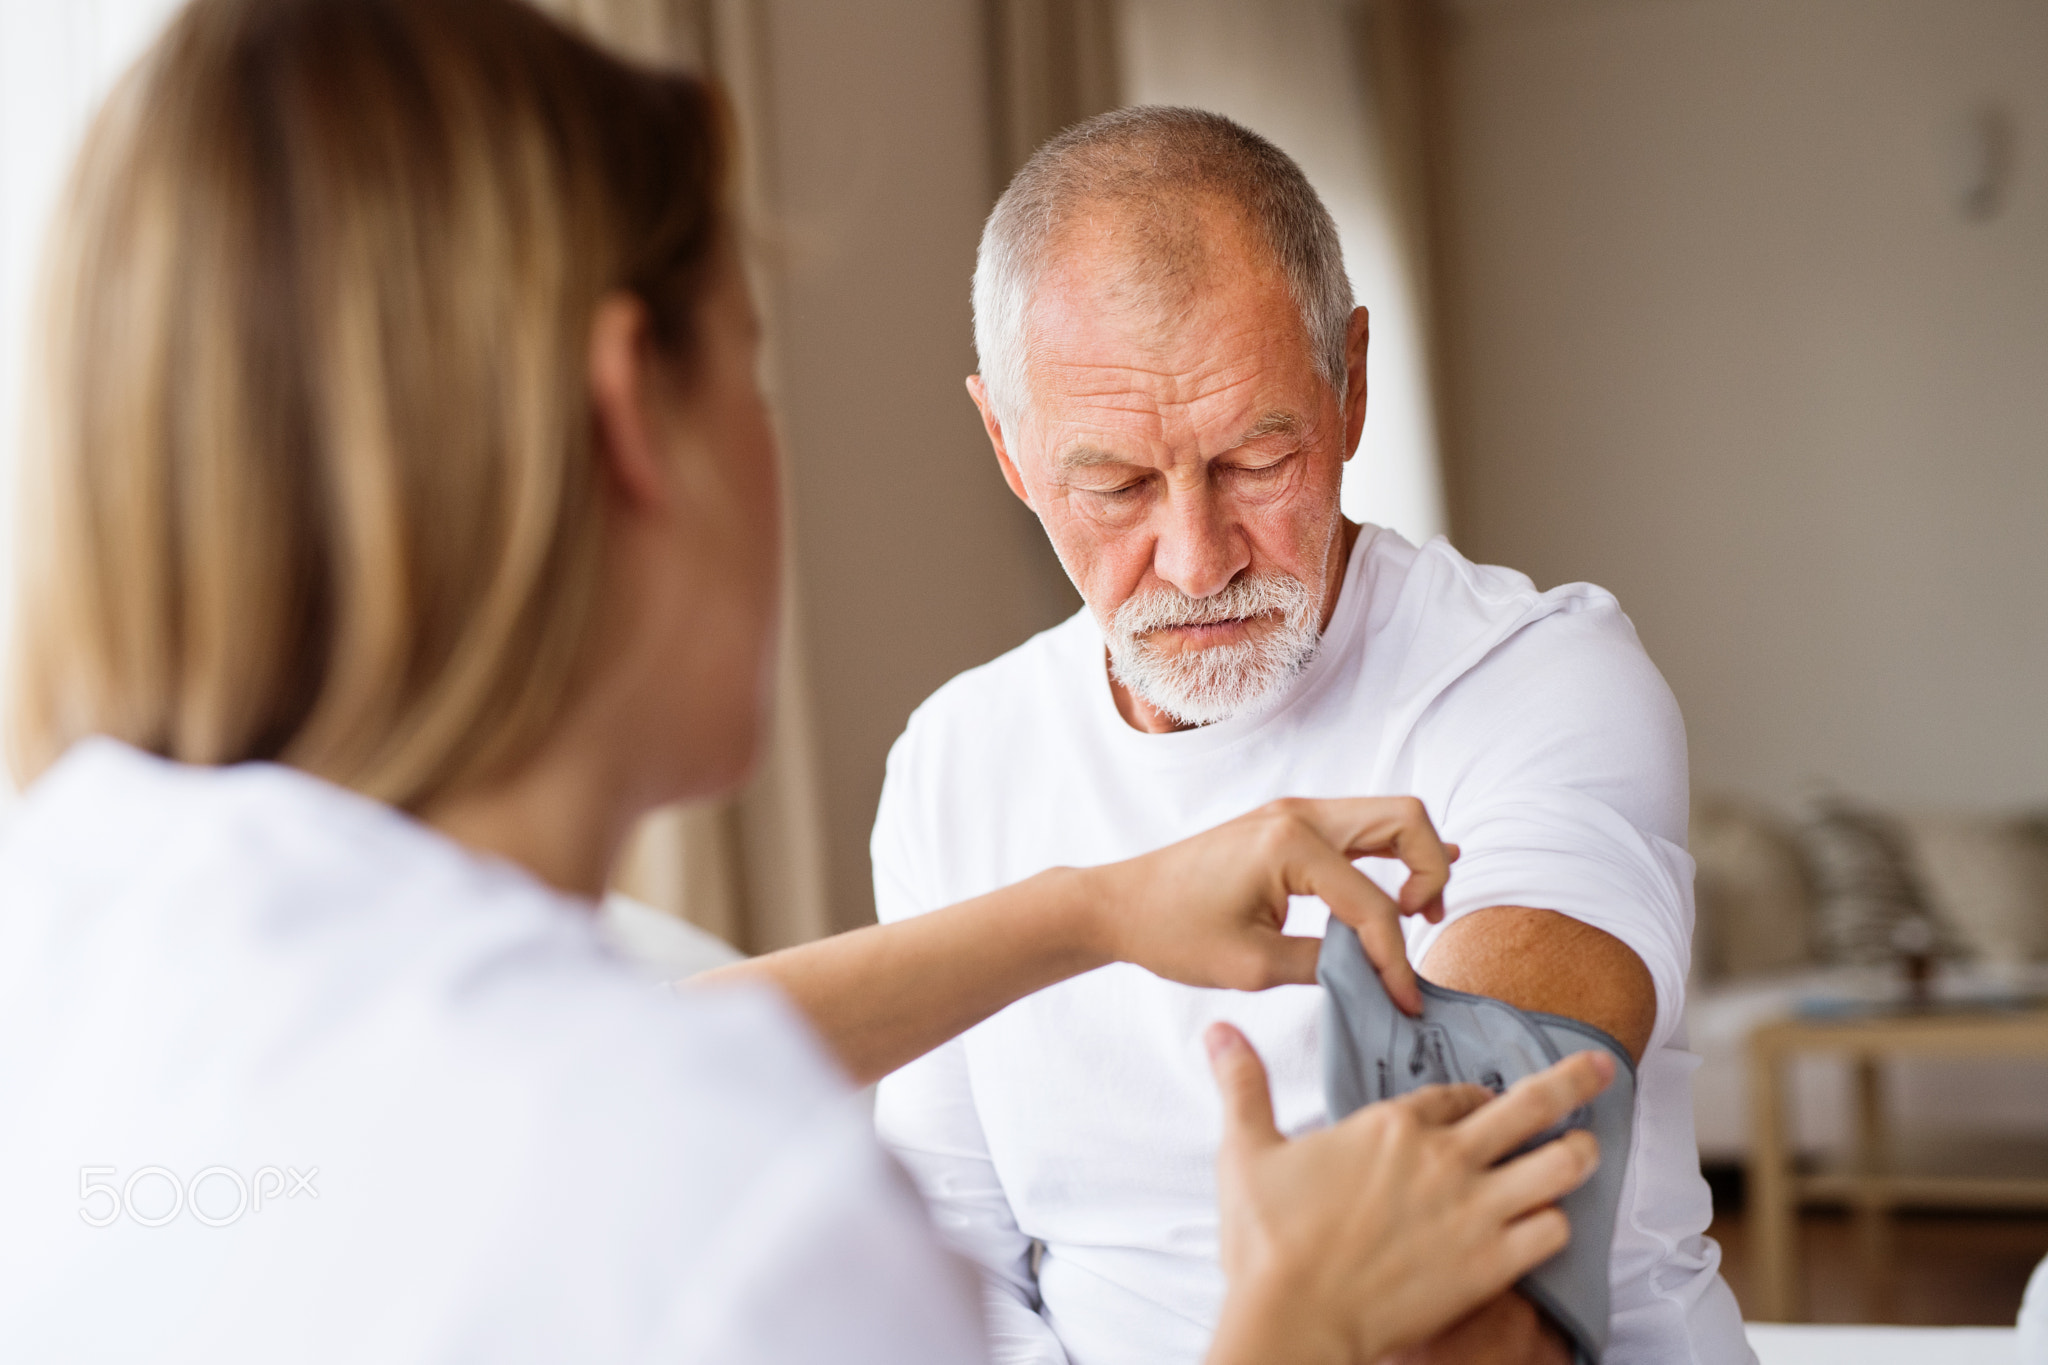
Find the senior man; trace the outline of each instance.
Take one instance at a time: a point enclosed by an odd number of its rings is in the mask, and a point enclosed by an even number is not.
[[[1058,865],[1094,864],[1147,851],[1281,795],[1413,794],[1462,851],[1437,924],[1408,919],[1408,952],[1429,980],[1599,1025],[1639,1059],[1638,1112],[1612,1257],[1612,1364],[1750,1359],[1706,1226],[1710,1208],[1694,1145],[1680,1017],[1691,930],[1683,725],[1668,691],[1611,596],[1583,583],[1539,594],[1525,577],[1343,518],[1338,484],[1365,422],[1368,313],[1354,306],[1331,218],[1292,160],[1218,115],[1156,107],[1109,114],[1060,135],[1019,172],[986,224],[973,289],[981,374],[968,380],[1008,486],[1036,512],[1087,607],[1065,623],[949,683],[921,707],[893,751],[872,845],[878,904],[885,921],[917,914]],[[1261,995],[1193,989],[1113,966],[1041,992],[882,1083],[876,1120],[958,1245],[986,1269],[999,1360],[1131,1365],[1199,1360],[1222,1299],[1213,1177],[1221,1114],[1199,1040],[1212,1019],[1238,1024],[1268,1061],[1280,1125],[1291,1132],[1326,1122],[1317,1044],[1319,988],[1289,986]],[[1422,1349],[1432,1359],[1563,1361],[1564,1338],[1512,1292]],[[1320,934],[1328,913],[1315,901],[1290,906],[1289,932]]]

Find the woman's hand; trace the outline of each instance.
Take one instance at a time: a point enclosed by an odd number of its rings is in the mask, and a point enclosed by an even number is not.
[[[703,973],[696,985],[769,981],[801,1009],[856,1083],[869,1084],[1036,990],[1115,961],[1129,961],[1184,984],[1251,989],[1314,981],[1319,939],[1283,935],[1289,895],[1317,895],[1355,929],[1398,1004],[1417,1013],[1421,1001],[1397,921],[1402,914],[1442,915],[1441,896],[1457,847],[1440,843],[1419,801],[1410,798],[1278,801],[1203,834],[1126,862],[1085,869],[1056,868],[971,900],[888,925],[871,926]],[[1400,858],[1412,871],[1396,904],[1347,860],[1368,855]]]
[[[1199,835],[1131,860],[1085,871],[1093,883],[1087,895],[1105,955],[1185,984],[1250,990],[1314,982],[1319,939],[1284,935],[1289,895],[1316,895],[1355,930],[1396,1003],[1413,1015],[1422,1002],[1398,922],[1402,915],[1421,914],[1433,921],[1443,917],[1442,895],[1458,848],[1441,842],[1420,800],[1404,797],[1276,801]],[[1364,856],[1398,858],[1411,872],[1396,902],[1350,863]]]
[[[1615,1064],[1601,1052],[1582,1052],[1518,1083],[1498,1099],[1477,1086],[1435,1086],[1362,1108],[1332,1127],[1289,1142],[1275,1128],[1264,1066],[1242,1034],[1221,1023],[1206,1038],[1223,1100],[1225,1129],[1218,1162],[1222,1264],[1231,1285],[1208,1365],[1285,1361],[1301,1365],[1362,1365],[1431,1336],[1492,1297],[1569,1242],[1568,1220],[1552,1205],[1590,1176],[1598,1161],[1596,1140],[1578,1131],[1500,1166],[1500,1158],[1606,1088]]]

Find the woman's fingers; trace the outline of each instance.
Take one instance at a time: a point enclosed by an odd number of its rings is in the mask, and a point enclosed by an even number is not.
[[[1379,1359],[1390,1349],[1419,1341],[1492,1296],[1567,1244],[1570,1226],[1554,1204],[1596,1166],[1598,1144],[1580,1132],[1498,1166],[1479,1151],[1500,1140],[1519,1141],[1598,1091],[1612,1073],[1591,1056],[1574,1057],[1498,1099],[1477,1085],[1433,1086],[1362,1109],[1331,1128],[1289,1142],[1275,1129],[1264,1067],[1238,1030],[1218,1023],[1205,1035],[1224,1105],[1224,1135],[1218,1165],[1222,1256],[1233,1294],[1225,1318],[1261,1311],[1245,1304],[1262,1304],[1280,1315],[1242,1340],[1268,1342],[1252,1359],[1281,1358],[1271,1342],[1341,1342],[1351,1359]],[[1363,1200],[1332,1200],[1330,1189],[1370,1190]]]
[[[1549,1068],[1519,1081],[1495,1102],[1476,1111],[1458,1124],[1459,1139],[1477,1160],[1490,1164],[1555,1123],[1605,1089],[1614,1077],[1615,1061],[1605,1052],[1590,1050],[1573,1054]]]
[[[1389,1102],[1407,1107],[1427,1126],[1446,1127],[1456,1123],[1495,1098],[1493,1093],[1482,1086],[1466,1084],[1444,1084],[1421,1087]]]
[[[1443,901],[1443,892],[1441,887],[1435,895],[1422,904],[1414,913],[1419,913],[1431,924],[1442,923],[1446,913]],[[1462,849],[1458,844],[1446,842],[1443,846],[1447,861],[1453,865],[1462,857]],[[1404,883],[1403,896],[1404,903],[1409,895],[1408,886]]]
[[[1403,914],[1423,913],[1433,920],[1441,917],[1441,897],[1448,880],[1450,864],[1458,857],[1455,845],[1446,845],[1439,837],[1421,800],[1411,797],[1293,799],[1275,803],[1280,810],[1304,821],[1348,860],[1372,855],[1398,858],[1411,872],[1401,891],[1399,902]]]
[[[1108,959],[1134,962],[1167,979],[1200,985],[1252,990],[1314,982],[1319,941],[1284,935],[1287,895],[1317,895],[1354,930],[1399,1009],[1419,1014],[1421,997],[1398,920],[1406,913],[1442,919],[1441,893],[1458,850],[1439,841],[1419,800],[1404,797],[1277,801],[1221,827],[1136,859],[1092,871],[1108,888],[1091,902],[1117,908],[1117,914],[1098,917],[1095,940]],[[1399,856],[1412,871],[1397,900],[1350,863],[1363,855]]]
[[[1492,1253],[1500,1258],[1498,1266],[1503,1284],[1510,1284],[1567,1246],[1570,1239],[1569,1220],[1557,1208],[1543,1208],[1511,1223],[1501,1232]]]
[[[1502,1220],[1517,1218],[1529,1211],[1553,1204],[1580,1186],[1599,1167],[1599,1141],[1586,1131],[1575,1131],[1494,1169],[1486,1176],[1486,1204]]]
[[[1288,890],[1320,897],[1335,916],[1352,927],[1395,1004],[1411,1015],[1419,1014],[1423,1004],[1414,971],[1406,956],[1406,943],[1399,924],[1401,910],[1383,891],[1332,847],[1311,836],[1302,855],[1300,883],[1290,885]]]
[[[1204,1039],[1222,1102],[1224,1121],[1222,1141],[1223,1149],[1267,1147],[1284,1142],[1274,1120],[1267,1074],[1256,1051],[1238,1029],[1229,1024],[1218,1022],[1206,1029]]]

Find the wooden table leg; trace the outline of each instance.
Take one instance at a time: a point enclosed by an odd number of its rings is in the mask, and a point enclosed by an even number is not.
[[[1858,1055],[1854,1060],[1856,1115],[1856,1237],[1867,1322],[1891,1321],[1890,1294],[1889,1200],[1883,1181],[1890,1164],[1881,1059],[1871,1055]]]
[[[1754,1318],[1764,1321],[1796,1321],[1801,1315],[1796,1216],[1783,1102],[1783,1055],[1766,1038],[1752,1038],[1749,1053],[1752,1142],[1747,1181],[1751,1228],[1750,1287]]]

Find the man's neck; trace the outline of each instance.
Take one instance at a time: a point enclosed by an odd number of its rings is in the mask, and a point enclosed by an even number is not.
[[[1325,587],[1319,631],[1326,631],[1334,615],[1361,528],[1360,524],[1340,517],[1338,534],[1325,570]],[[1125,687],[1111,670],[1110,681],[1113,698],[1120,714],[1127,724],[1145,733],[1169,733],[1200,727],[1179,720],[1154,706]]]

